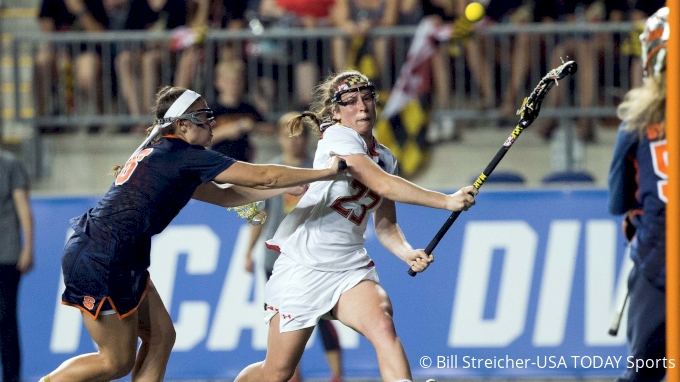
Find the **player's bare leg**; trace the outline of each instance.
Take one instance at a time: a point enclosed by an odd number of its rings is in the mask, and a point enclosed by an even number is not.
[[[325,352],[325,356],[329,367],[331,371],[332,378],[331,381],[333,382],[341,380],[343,374],[342,371],[342,354],[340,350],[330,350]]]
[[[334,315],[339,321],[355,330],[366,337],[373,344],[377,355],[381,376],[384,381],[411,380],[411,373],[407,358],[401,342],[397,336],[392,318],[392,306],[388,296],[381,286],[372,281],[365,280],[346,292],[342,294],[333,311]]]
[[[234,382],[285,382],[291,378],[302,356],[306,344],[313,331],[314,327],[306,328],[290,332],[280,333],[279,326],[280,315],[276,314],[270,321],[267,345],[267,351],[265,361],[260,362],[250,365],[240,372]]]
[[[325,357],[331,373],[331,382],[341,382],[343,374],[342,363],[342,350],[340,346],[337,330],[332,322],[324,319],[322,319],[317,324],[317,333],[322,341],[323,343]]]
[[[167,364],[175,341],[176,335],[172,321],[154,285],[150,283],[145,298],[140,304],[139,309],[138,334],[142,342],[137,355],[135,365],[132,371],[132,381],[138,382],[145,381],[162,381],[165,373]]]
[[[109,381],[123,377],[131,372],[134,366],[137,341],[137,331],[138,313],[136,312],[121,320],[115,315],[100,315],[95,321],[83,312],[83,320],[90,335],[98,347],[98,352],[78,356],[70,359],[61,364],[57,369],[49,374],[50,382],[70,382],[87,381],[91,382],[104,381]]]
[[[74,95],[88,113],[100,113],[103,109],[103,101],[101,83],[101,58],[96,52],[88,51],[78,55],[75,59],[74,64],[74,84],[76,84],[75,90],[78,94]]]

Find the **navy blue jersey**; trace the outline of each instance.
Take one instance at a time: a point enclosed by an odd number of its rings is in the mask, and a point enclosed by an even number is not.
[[[172,220],[188,202],[199,185],[208,182],[236,161],[214,151],[191,145],[178,137],[166,136],[142,150],[128,161],[105,196],[98,202],[97,206],[84,214],[71,220],[71,226],[77,231],[82,232],[99,243],[110,256],[111,265],[121,265],[135,269],[149,266],[151,237],[165,229]]]
[[[636,229],[636,233],[631,254],[636,264],[655,285],[661,287],[665,286],[665,253],[666,231],[665,222],[667,195],[668,173],[667,169],[668,163],[667,141],[661,133],[661,125],[655,125],[648,127],[645,135],[641,137],[637,131],[623,131],[623,123],[618,134],[609,175],[609,211],[614,214],[621,214],[633,210],[633,223]]]

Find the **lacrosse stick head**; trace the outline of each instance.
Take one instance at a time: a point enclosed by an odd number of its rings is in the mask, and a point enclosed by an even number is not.
[[[254,226],[263,224],[266,220],[266,214],[264,211],[265,203],[263,200],[258,202],[254,202],[239,206],[233,207],[229,207],[228,210],[236,212],[239,218],[247,219],[249,225],[254,225]]]
[[[558,67],[553,69],[544,76],[532,92],[525,100],[518,112],[520,116],[519,127],[526,128],[531,124],[539,114],[541,105],[548,91],[560,80],[568,75],[577,72],[577,65],[575,61],[567,61]]]

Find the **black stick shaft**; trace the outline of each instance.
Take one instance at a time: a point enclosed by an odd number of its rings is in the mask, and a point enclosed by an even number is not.
[[[479,189],[505,155],[508,149],[512,146],[523,130],[531,124],[539,114],[541,104],[546,94],[557,82],[557,80],[564,78],[566,75],[575,73],[577,70],[577,64],[573,61],[568,61],[546,74],[528,97],[524,99],[524,102],[518,113],[521,117],[519,123],[488,165],[483,172],[474,183],[474,187]],[[452,213],[445,223],[429,244],[425,251],[429,255],[433,250],[460,214],[460,210]],[[415,276],[416,272],[409,268],[408,272],[410,276]]]
[[[498,150],[496,154],[479,177],[475,181],[474,185],[478,190],[500,162],[519,135],[520,135],[524,128],[517,126],[513,132],[508,138],[502,147]],[[425,249],[425,254],[430,255],[434,249],[461,213],[463,211],[453,211],[449,217]],[[410,276],[414,277],[418,274],[409,267],[408,272]]]

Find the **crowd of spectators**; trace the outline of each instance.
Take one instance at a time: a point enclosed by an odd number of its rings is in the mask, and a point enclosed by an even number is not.
[[[238,122],[241,139],[267,118],[272,119],[288,110],[274,110],[274,99],[283,92],[290,94],[289,109],[304,109],[310,101],[313,88],[325,69],[336,71],[369,63],[359,68],[386,91],[400,69],[394,67],[394,45],[385,37],[369,35],[373,28],[417,24],[425,17],[439,25],[453,22],[462,16],[469,0],[89,0],[43,0],[38,18],[42,32],[80,31],[173,30],[173,41],[141,41],[122,44],[104,43],[53,44],[40,50],[35,60],[36,112],[40,117],[81,111],[106,114],[105,92],[117,100],[116,112],[139,116],[147,114],[157,88],[163,84],[203,89],[214,84],[206,93],[209,100],[230,110],[232,106],[222,104],[225,70],[237,71],[241,77],[239,104],[251,106],[252,123]],[[502,55],[483,34],[474,34],[456,44],[438,43],[432,62],[432,107],[444,110],[456,107],[452,93],[456,85],[452,80],[455,60],[465,60],[466,74],[476,87],[475,107],[481,111],[499,109],[501,123],[513,120],[515,111],[529,86],[529,35],[521,32],[512,36],[509,50]],[[480,0],[486,9],[486,17],[474,26],[478,31],[491,24],[512,24],[566,22],[640,21],[664,5],[664,0]],[[603,33],[593,37],[575,35],[563,39],[542,57],[547,68],[565,57],[576,57],[579,63],[577,106],[586,109],[596,104],[593,88],[598,86],[599,54],[609,36]],[[200,44],[207,30],[218,29],[250,31],[259,35],[264,29],[319,28],[338,27],[342,34],[330,39],[330,45],[308,37],[295,47],[290,41],[258,39],[220,44],[212,50]],[[594,118],[585,116],[575,120],[579,137],[585,141],[595,141]],[[537,131],[548,140],[558,121],[545,117]],[[510,64],[509,80],[501,87],[495,74],[501,61]],[[552,94],[545,103],[558,107],[567,97],[563,91]],[[145,131],[145,123],[119,127],[119,131],[139,133]],[[641,81],[641,69],[632,64],[631,87]],[[255,71],[243,69],[252,65],[256,59]],[[272,63],[276,70],[267,67],[262,60]],[[446,126],[452,121],[435,121]],[[255,82],[247,76],[257,75]]]

